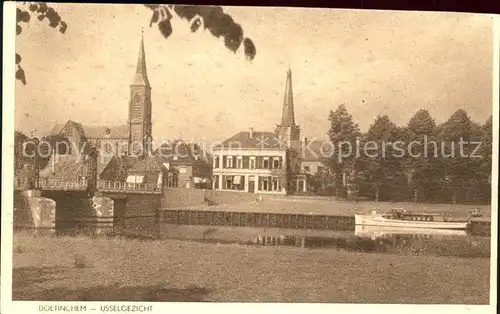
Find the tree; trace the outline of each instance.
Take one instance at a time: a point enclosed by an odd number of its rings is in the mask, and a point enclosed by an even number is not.
[[[411,118],[406,129],[405,141],[407,145],[403,162],[403,168],[407,176],[409,185],[412,191],[413,197],[413,201],[417,202],[421,196],[421,192],[425,192],[424,198],[428,198],[434,188],[433,183],[435,182],[434,178],[440,173],[439,168],[439,164],[437,158],[438,155],[436,137],[436,125],[434,120],[428,111],[421,109]]]
[[[15,163],[14,167],[15,170],[19,170],[23,167],[23,163],[24,155],[23,153],[24,143],[29,139],[28,136],[23,133],[19,131],[15,131],[14,138],[14,163]]]
[[[331,111],[329,115],[330,127],[328,134],[330,141],[333,146],[333,153],[329,160],[328,164],[335,175],[335,188],[337,196],[339,196],[341,186],[344,187],[344,176],[354,170],[355,166],[356,156],[355,152],[358,138],[360,135],[359,127],[353,120],[352,116],[349,114],[345,105],[340,105],[336,111]],[[347,191],[343,188],[344,196]]]
[[[485,202],[489,204],[491,201],[491,186],[492,164],[492,154],[493,150],[492,145],[492,116],[490,115],[486,122],[481,126],[480,130],[481,148],[480,152],[481,158],[479,161],[479,171],[480,175],[479,190],[479,200]]]
[[[192,32],[195,32],[202,28],[209,31],[212,36],[219,38],[223,38],[225,46],[235,54],[242,45],[247,59],[253,60],[256,54],[256,48],[252,40],[244,36],[243,28],[229,15],[219,6],[185,5],[161,4],[143,4],[152,11],[152,14],[149,25],[157,24],[159,30],[165,39],[169,38],[173,31],[171,21],[174,14],[180,18],[189,22],[189,26]],[[55,9],[43,2],[24,2],[17,8],[16,19],[16,35],[22,34],[22,23],[30,23],[32,15],[36,15],[39,21],[48,21],[51,28],[58,28],[60,32],[64,34],[67,29],[67,24]],[[20,80],[23,84],[26,84],[26,76],[24,71],[21,66],[21,55],[16,53],[16,79]]]
[[[393,142],[400,140],[397,126],[391,121],[387,115],[381,116],[379,114],[363,138],[363,150],[364,154],[361,157],[363,168],[361,175],[365,184],[367,184],[374,193],[374,198],[377,202],[380,197],[380,190],[383,185],[391,185],[389,181],[400,173],[400,164],[398,159],[394,153]]]
[[[467,200],[469,192],[474,188],[480,176],[479,169],[479,159],[470,156],[475,148],[470,142],[480,139],[479,133],[480,127],[471,121],[469,117],[465,111],[461,109],[455,112],[442,126],[439,137],[444,148],[441,156],[444,173],[444,176],[447,182],[447,186],[451,193],[451,202],[456,204],[458,195],[462,195],[463,199]]]
[[[492,161],[492,116],[490,115],[486,122],[482,125],[480,130],[481,134],[481,158],[482,156],[481,164],[481,168],[480,170],[483,178],[489,178],[488,181],[491,181]]]

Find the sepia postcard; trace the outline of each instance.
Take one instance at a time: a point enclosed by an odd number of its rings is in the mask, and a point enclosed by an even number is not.
[[[6,2],[4,8],[1,313],[169,313],[212,311],[222,313],[304,313],[388,313],[415,312],[494,313],[497,300],[497,240],[500,41],[498,16],[484,14],[277,7],[206,6],[182,4],[117,4]]]

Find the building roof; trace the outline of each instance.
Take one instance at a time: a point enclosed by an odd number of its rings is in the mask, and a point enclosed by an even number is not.
[[[91,125],[83,125],[84,132],[87,138],[107,138],[105,137],[113,138],[128,139],[129,135],[129,127],[126,125],[99,126]]]
[[[62,180],[76,180],[80,176],[84,175],[85,171],[84,163],[80,157],[75,155],[58,155],[55,160],[54,167],[54,172],[52,172],[52,164],[54,156],[51,156],[48,163],[46,167],[40,171],[40,177],[45,178],[54,178]]]
[[[292,74],[290,68],[287,72],[287,77],[285,87],[284,99],[282,112],[282,116],[281,127],[287,127],[295,125],[294,108],[293,98],[292,79]]]
[[[51,136],[59,135],[64,127],[70,123],[72,123],[75,127],[79,129],[83,136],[90,138],[107,138],[105,137],[113,138],[128,139],[129,135],[129,129],[127,125],[112,125],[108,126],[98,125],[83,125],[79,123],[70,120],[64,124],[56,124],[53,128],[50,133]]]
[[[164,143],[154,151],[154,155],[161,158],[162,162],[168,162],[172,164],[187,164],[204,163],[208,162],[208,157],[202,149],[196,143],[192,143],[181,140],[176,140]]]
[[[147,70],[145,57],[144,42],[143,38],[141,38],[140,48],[139,53],[136,71],[132,83],[132,85],[136,85],[150,87],[150,85],[147,74]]]
[[[40,171],[40,177],[51,178],[56,178],[62,180],[73,180],[80,176],[84,175],[86,170],[85,163],[80,156],[76,155],[57,155],[54,166],[54,173],[52,173],[52,161],[54,156],[50,157],[46,167]],[[116,156],[99,156],[97,159],[97,174],[98,176],[104,171],[111,161]]]
[[[83,128],[81,124],[77,122],[70,120],[63,124],[56,124],[53,128],[50,133],[50,135],[59,135],[65,126],[72,124],[81,134],[83,134],[85,133]]]
[[[221,145],[217,145],[214,149],[228,148],[229,149],[280,149],[278,150],[286,149],[286,143],[278,138],[274,132],[270,132],[266,131],[262,132],[256,131],[241,131],[224,141]]]
[[[129,173],[143,173],[158,172],[166,170],[166,169],[163,165],[162,161],[159,157],[151,156],[147,156],[146,158],[140,159],[129,169]]]

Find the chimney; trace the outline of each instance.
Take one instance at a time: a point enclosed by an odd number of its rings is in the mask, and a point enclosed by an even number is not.
[[[254,130],[252,126],[250,129],[249,137],[252,139],[254,135]]]

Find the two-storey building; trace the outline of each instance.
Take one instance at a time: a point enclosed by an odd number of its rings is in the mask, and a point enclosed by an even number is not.
[[[276,128],[274,132],[257,132],[252,129],[240,132],[231,137],[213,149],[213,189],[220,190],[229,190],[256,193],[273,193],[282,194],[302,192],[307,191],[307,176],[300,171],[301,153],[300,128],[295,122],[291,71],[288,70],[287,75],[281,123]]]
[[[288,181],[287,172],[287,147],[271,132],[257,132],[252,129],[249,131],[243,131],[238,133],[225,141],[220,145],[213,149],[213,180],[212,178],[213,189],[220,190],[229,190],[256,193],[274,193],[285,194]]]

